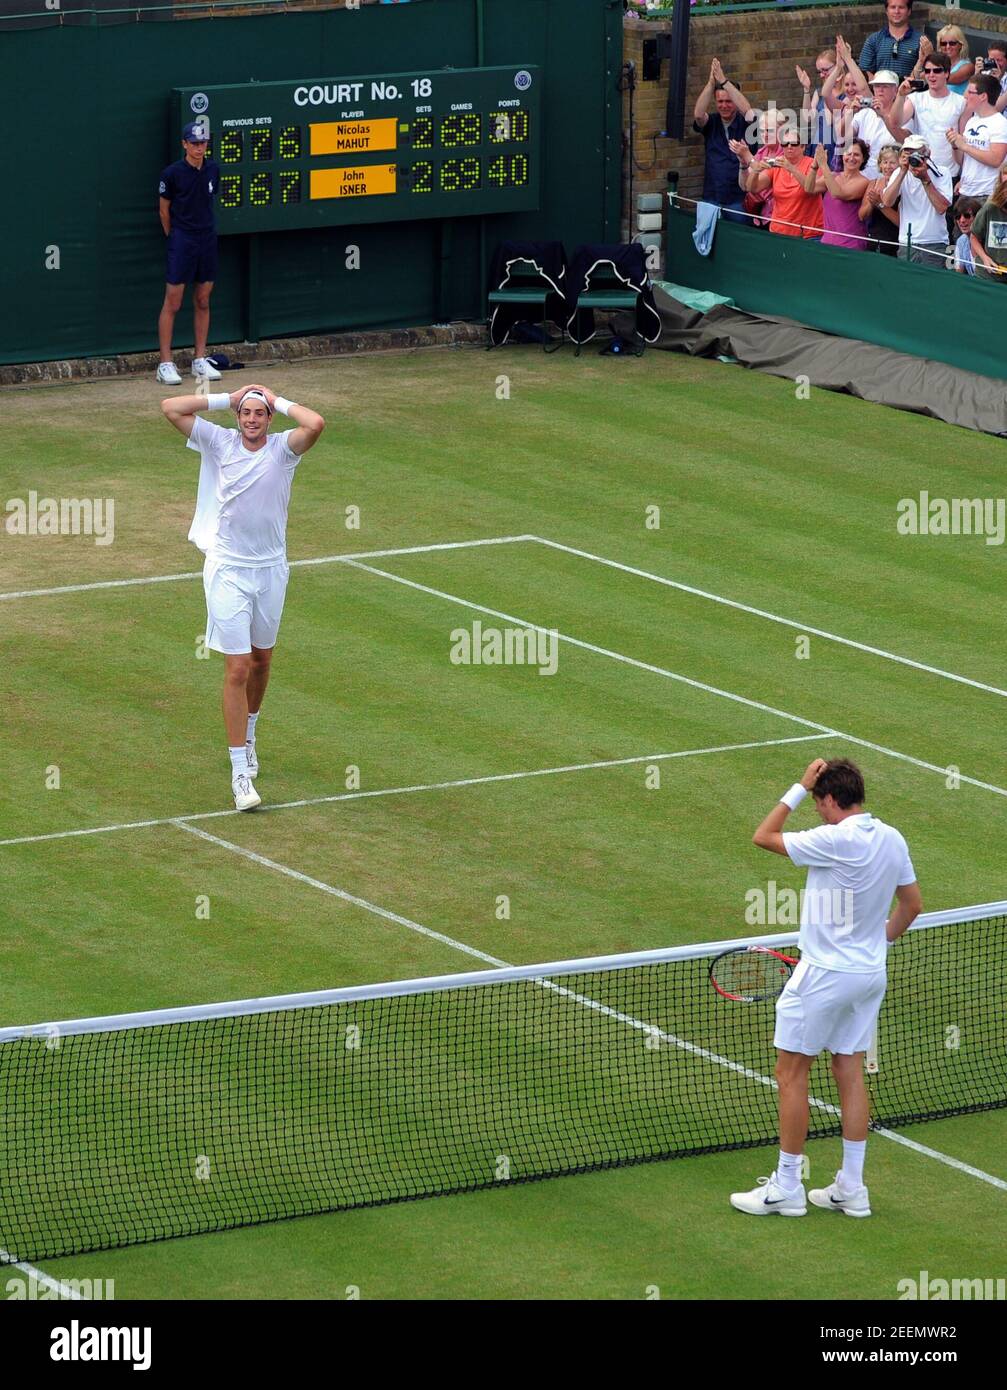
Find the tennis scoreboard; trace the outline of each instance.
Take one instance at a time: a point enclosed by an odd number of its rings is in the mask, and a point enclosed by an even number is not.
[[[539,69],[530,66],[446,70],[374,76],[326,78],[181,89],[173,91],[173,149],[177,150],[182,127],[193,120],[203,123],[209,137],[209,155],[220,167],[216,222],[221,235],[329,225],[463,216],[538,209],[540,196],[541,84]]]

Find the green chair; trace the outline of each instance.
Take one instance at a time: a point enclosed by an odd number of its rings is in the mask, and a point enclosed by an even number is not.
[[[591,287],[577,297],[577,309],[599,309],[605,311],[636,308],[638,293],[636,289],[626,286],[610,265],[601,265],[591,276]],[[641,356],[644,351],[644,341],[634,332],[634,338],[638,344],[633,350],[635,356]],[[581,342],[576,340],[575,356],[580,356]]]
[[[550,343],[547,327],[546,307],[549,296],[554,293],[554,286],[536,267],[532,261],[520,259],[512,263],[506,286],[488,292],[489,305],[536,305],[540,308],[538,316],[543,334],[543,351],[548,352],[556,351],[563,343],[563,328],[558,342]],[[491,341],[487,350],[494,346]]]

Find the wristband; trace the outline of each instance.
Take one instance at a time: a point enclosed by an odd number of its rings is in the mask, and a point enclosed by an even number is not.
[[[793,812],[808,794],[808,790],[800,783],[795,783],[779,800]]]
[[[291,412],[291,408],[295,403],[286,398],[276,396],[274,400],[274,406],[275,410],[289,417]]]
[[[216,410],[221,410],[230,408],[230,397],[228,393],[214,393],[207,396],[207,409],[211,411]]]

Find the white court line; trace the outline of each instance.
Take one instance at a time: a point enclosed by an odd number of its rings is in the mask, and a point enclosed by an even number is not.
[[[174,821],[178,828],[262,866],[344,901],[497,968],[507,968],[510,963],[487,954],[469,945],[271,859],[184,822]],[[532,982],[636,1029],[717,1064],[775,1090],[778,1084],[770,1077],[602,1003],[586,995],[582,995],[544,977]],[[887,1129],[880,1128],[871,1132],[993,1186],[1007,1190],[1007,1182],[954,1158],[919,1144]],[[840,1110],[833,1104],[809,1095],[809,1105],[838,1117]]]
[[[28,1275],[38,1284],[56,1293],[61,1299],[85,1301],[80,1291],[62,1283],[29,1263],[13,1260],[7,1251],[0,1249],[0,1261],[7,1261],[0,1264],[0,1271],[7,1268],[17,1269]]]
[[[341,793],[265,805],[257,814],[267,814],[274,811],[361,799],[435,791],[661,761],[802,742],[818,738],[816,734],[782,738],[620,758],[546,768],[488,775],[431,783]],[[0,840],[0,847],[79,837],[243,814],[232,808],[221,810],[16,837]]]
[[[355,558],[375,558],[524,542],[532,540],[527,534],[423,545],[304,559],[289,562],[291,568],[346,562]],[[173,574],[100,581],[38,589],[0,593],[0,601],[109,589],[200,579],[202,570]]]
[[[680,582],[549,539],[537,536],[532,538],[539,543],[570,554],[764,619],[894,662],[1002,697],[1007,698],[1007,690],[895,654],[891,652],[802,623],[781,616]]]
[[[505,967],[508,963],[368,901],[210,833],[181,820],[170,822],[186,832],[239,855],[251,861],[371,913],[497,967]]]
[[[1007,1181],[1000,1179],[961,1161],[945,1155],[896,1132],[883,1128],[877,1128],[871,1132],[903,1146],[918,1154],[937,1160],[957,1170],[986,1182],[1002,1190],[1007,1192]]]
[[[814,730],[822,735],[849,742],[946,777],[948,769],[899,751],[847,733],[696,679],[597,645],[460,597],[404,577],[352,559],[352,566],[471,610],[501,619],[513,625],[545,633],[555,633],[558,640],[633,667],[761,711]],[[958,772],[959,781],[1007,798],[1007,789]]]

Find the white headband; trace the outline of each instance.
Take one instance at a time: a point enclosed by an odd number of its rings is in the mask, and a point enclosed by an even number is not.
[[[263,393],[254,389],[247,390],[238,402],[237,412],[239,412],[243,404],[251,398],[261,400],[265,406],[269,415],[273,413],[272,409]]]

